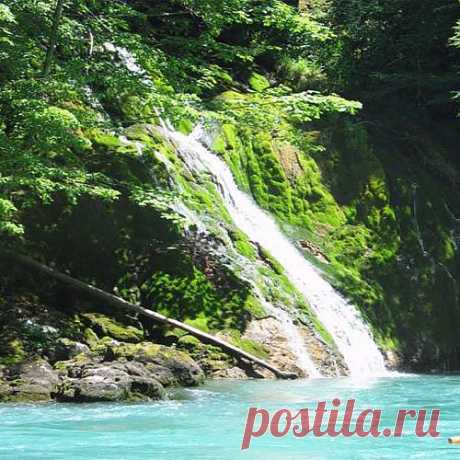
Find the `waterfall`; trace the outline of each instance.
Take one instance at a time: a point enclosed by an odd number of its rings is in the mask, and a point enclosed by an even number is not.
[[[284,235],[272,217],[264,211],[246,194],[238,189],[230,170],[224,161],[209,151],[204,145],[206,137],[202,128],[198,126],[189,137],[170,130],[163,132],[176,146],[180,155],[191,170],[210,174],[224,200],[226,207],[236,226],[253,241],[258,243],[272,255],[283,267],[292,284],[301,292],[321,322],[331,334],[352,375],[385,373],[384,359],[373,339],[369,329],[356,308],[339,295],[318,271]],[[281,312],[277,312],[280,319]]]

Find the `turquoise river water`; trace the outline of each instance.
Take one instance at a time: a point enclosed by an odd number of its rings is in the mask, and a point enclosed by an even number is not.
[[[0,405],[0,459],[28,460],[33,459],[91,460],[95,459],[214,460],[259,459],[263,460],[396,459],[443,459],[460,458],[460,448],[448,444],[448,437],[460,434],[460,376],[397,376],[388,378],[358,379],[351,378],[287,381],[213,381],[197,389],[180,390],[174,396],[179,399],[149,404],[44,405]],[[318,401],[327,401],[329,409],[334,398],[343,400],[356,399],[358,409],[371,408],[383,410],[381,427],[392,426],[398,409],[441,409],[441,414],[438,428],[439,438],[418,438],[414,433],[414,423],[408,423],[401,438],[316,437],[294,438],[291,433],[279,439],[269,435],[253,440],[249,450],[240,450],[247,412],[250,407],[261,407],[271,410],[286,408],[296,412],[302,408],[315,409]]]

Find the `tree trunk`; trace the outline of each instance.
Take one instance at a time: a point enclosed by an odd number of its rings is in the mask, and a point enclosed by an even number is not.
[[[52,29],[49,38],[49,43],[48,47],[45,61],[43,69],[43,75],[45,78],[49,76],[51,69],[58,38],[59,27],[61,22],[63,11],[64,4],[64,0],[57,0],[56,8],[54,13]]]
[[[308,0],[299,0],[298,3],[298,8],[299,12],[306,12],[308,9]]]
[[[32,259],[26,256],[9,252],[5,254],[15,261],[32,269],[45,274],[65,283],[76,289],[101,300],[112,306],[130,311],[134,311],[159,322],[165,324],[184,330],[201,341],[201,342],[217,346],[230,355],[240,359],[245,359],[269,370],[276,376],[283,379],[293,379],[298,378],[296,374],[288,373],[281,371],[263,360],[256,357],[238,348],[223,340],[206,333],[189,325],[174,319],[169,318],[156,312],[128,302],[121,298],[55,270]]]

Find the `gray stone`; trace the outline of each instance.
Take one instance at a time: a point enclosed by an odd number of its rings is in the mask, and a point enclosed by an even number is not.
[[[91,363],[83,365],[76,363],[74,367],[67,368],[67,377],[63,378],[58,397],[63,400],[81,402],[113,401],[161,399],[165,396],[164,388],[161,383],[152,378],[141,363],[124,363],[116,362]],[[78,378],[72,377],[78,374]]]
[[[51,400],[57,390],[59,379],[56,371],[50,365],[46,360],[38,359],[11,367],[7,378],[3,385],[3,399],[15,401],[47,401]],[[9,385],[9,389],[5,388]]]
[[[62,361],[71,359],[81,354],[90,354],[90,350],[88,346],[82,343],[73,341],[65,338],[58,339],[56,346],[54,356],[52,357],[53,361]]]

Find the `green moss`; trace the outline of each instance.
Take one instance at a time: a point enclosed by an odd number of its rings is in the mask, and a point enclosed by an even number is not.
[[[250,86],[254,91],[261,92],[269,88],[270,84],[268,80],[262,75],[254,72],[250,76],[248,82]]]
[[[90,140],[97,145],[106,147],[110,149],[115,148],[120,148],[123,144],[119,137],[119,136],[113,134],[109,132],[105,132],[100,129],[96,129],[89,130],[87,134]]]
[[[6,345],[6,349],[1,351],[0,361],[0,365],[12,365],[20,363],[25,359],[27,355],[24,344],[22,340],[18,338],[14,338],[9,341]]]
[[[227,277],[231,284],[224,287],[215,287],[204,273],[192,265],[182,267],[183,271],[173,272],[167,272],[159,271],[153,274],[151,278],[144,283],[142,289],[146,297],[150,299],[156,310],[168,316],[184,321],[198,321],[197,326],[206,329],[217,330],[238,325],[242,328],[249,316],[244,308],[244,304],[250,290],[229,270]]]
[[[230,90],[222,93],[217,96],[216,95],[215,101],[218,102],[228,103],[232,103],[240,101],[243,101],[247,99],[247,95],[238,92],[236,91]]]
[[[253,318],[258,319],[262,318],[266,316],[266,312],[260,302],[255,296],[252,295],[247,298],[245,303],[244,306],[245,310],[248,311]]]
[[[200,341],[200,340],[193,336],[189,335],[186,335],[179,338],[178,342],[178,346],[182,347],[190,351],[193,351],[201,348],[204,346]]]
[[[16,392],[5,395],[3,399],[0,399],[3,402],[13,403],[17,404],[26,403],[41,403],[50,401],[50,396],[45,394],[24,392],[20,391],[21,392]]]
[[[207,175],[203,175],[199,181],[195,182],[189,177],[183,177],[179,174],[176,178],[182,190],[182,198],[187,206],[193,211],[200,215],[207,213],[214,217],[215,217],[224,222],[230,223],[233,222],[215,185]]]
[[[249,240],[245,234],[237,229],[235,229],[229,232],[235,247],[240,254],[250,260],[256,260],[257,256],[257,251],[253,244]]]
[[[264,261],[270,266],[277,275],[283,275],[284,273],[284,269],[282,265],[271,255],[269,251],[262,247],[259,247],[259,254]]]
[[[226,142],[226,143],[229,147],[233,149],[238,148],[238,133],[237,128],[233,125],[229,123],[226,123],[222,125],[222,133],[225,138]]]
[[[185,322],[191,326],[196,328],[202,331],[207,333],[211,332],[208,323],[209,319],[203,316],[193,319],[187,319]]]
[[[306,323],[313,326],[316,331],[320,336],[323,340],[326,343],[333,348],[336,348],[336,345],[334,341],[333,337],[329,331],[325,327],[318,318],[313,312],[308,304],[304,301],[300,300],[297,305],[298,310],[304,313],[307,319]],[[305,322],[305,317],[300,321]]]
[[[56,362],[53,367],[58,371],[63,372],[67,372],[67,369],[74,367],[76,365],[84,365],[93,362],[91,357],[86,354],[82,353],[69,360]]]
[[[177,130],[182,133],[187,135],[191,133],[193,131],[194,125],[192,121],[190,120],[185,119],[181,119],[179,123],[177,125]]]
[[[99,313],[86,313],[81,316],[86,319],[96,331],[103,335],[108,335],[117,340],[128,342],[139,342],[143,337],[143,331],[133,326],[126,326],[115,320]]]
[[[124,129],[123,133],[127,139],[136,141],[140,141],[148,145],[155,145],[163,142],[163,140],[158,133],[157,133],[152,125],[144,124],[137,123],[132,125],[125,129]]]
[[[85,328],[83,332],[83,336],[85,343],[91,348],[89,349],[93,349],[98,346],[99,340],[99,339],[96,333],[90,328]]]
[[[116,345],[111,347],[112,352],[116,358],[125,358],[130,360],[135,358],[136,356],[141,355],[151,358],[157,357],[161,350],[166,350],[166,347],[163,347],[160,345],[148,342],[144,342],[140,343],[134,344],[127,343]]]
[[[270,355],[263,345],[249,339],[243,338],[242,339],[240,331],[236,330],[232,330],[230,331],[224,331],[229,335],[229,339],[232,344],[246,352],[263,359],[267,359]]]
[[[397,338],[393,337],[382,337],[378,335],[375,335],[376,341],[380,347],[382,349],[386,351],[397,351],[401,349],[401,344],[399,340]]]

